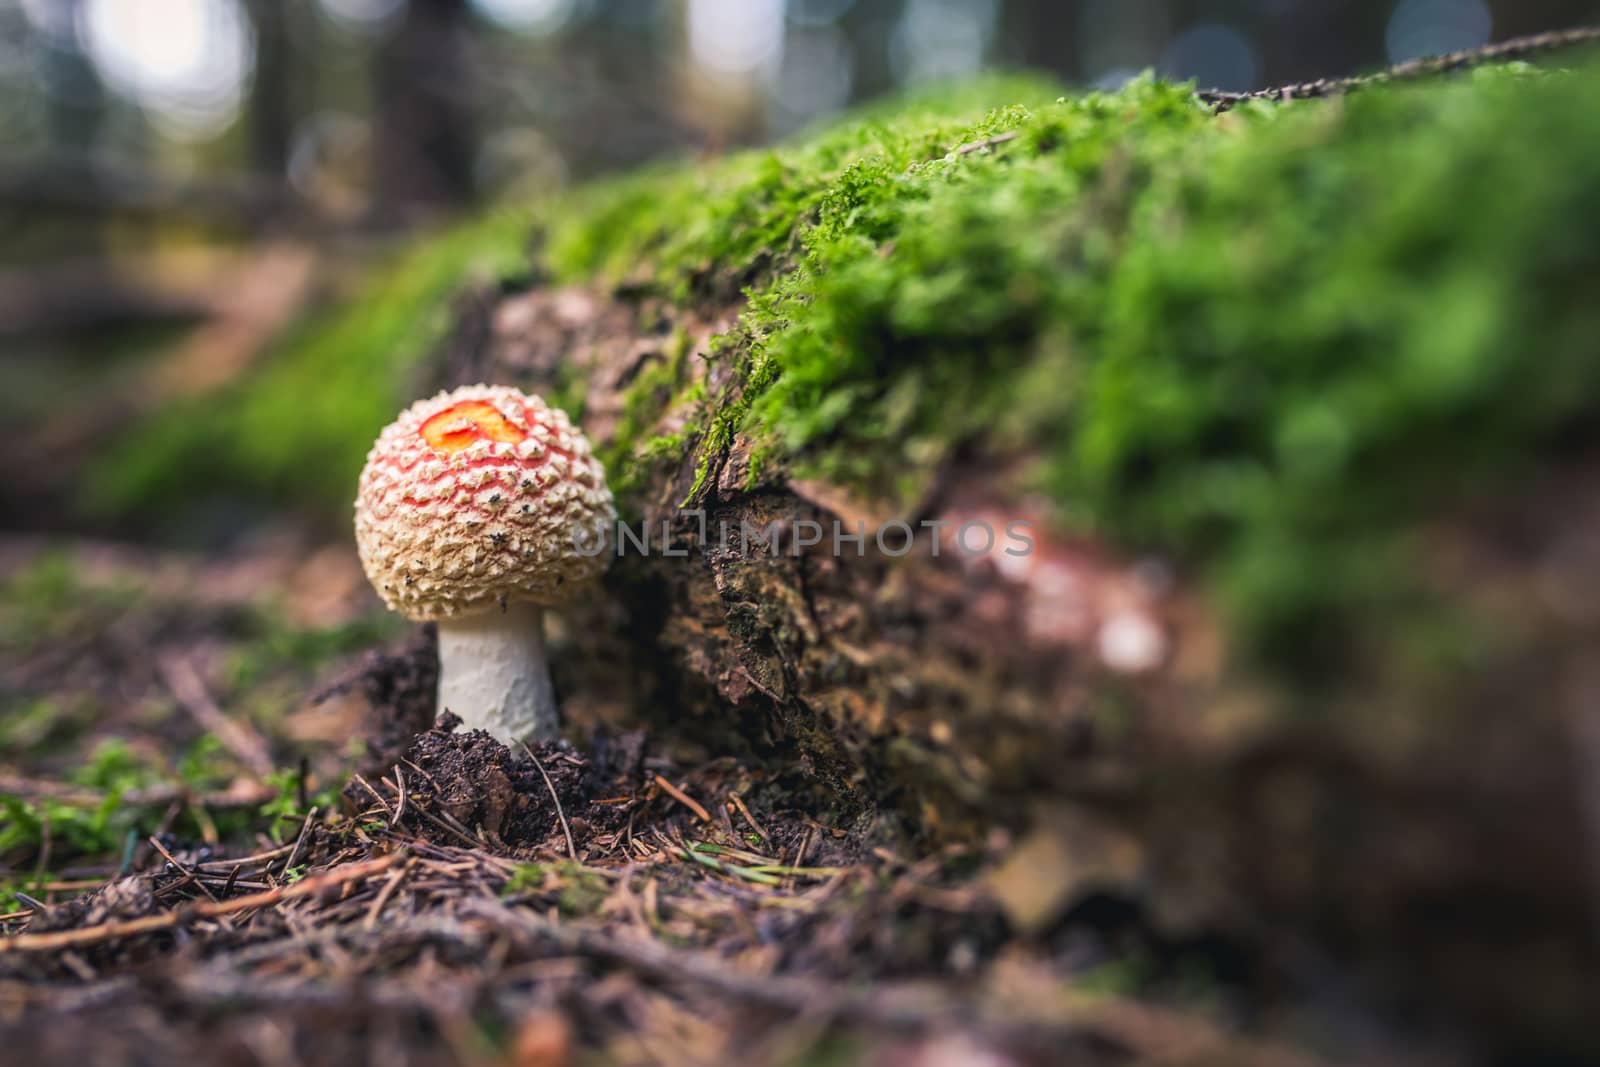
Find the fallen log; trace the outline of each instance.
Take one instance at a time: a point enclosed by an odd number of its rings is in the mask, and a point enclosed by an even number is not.
[[[574,613],[555,640],[557,685],[573,725],[642,720],[713,755],[735,750],[806,782],[843,819],[917,837],[970,836],[1000,825],[1022,834],[1022,870],[993,884],[1016,924],[1044,929],[1092,892],[1132,899],[1171,937],[1245,936],[1285,969],[1270,981],[1310,982],[1326,961],[1356,969],[1391,1010],[1484,1035],[1499,1048],[1584,1047],[1597,967],[1595,778],[1600,752],[1594,415],[1600,414],[1592,284],[1600,275],[1600,83],[1592,76],[1503,70],[1417,88],[1373,88],[1345,102],[1240,102],[1221,117],[1167,86],[996,111],[974,124],[911,114],[829,133],[792,149],[600,189],[543,223],[536,285],[478,289],[464,302],[436,384],[493,380],[543,392],[577,412],[604,454],[628,525],[603,598]]]

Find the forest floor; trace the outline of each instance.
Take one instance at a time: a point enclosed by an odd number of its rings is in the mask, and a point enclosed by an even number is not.
[[[1313,1063],[1322,1061],[1261,1034],[1308,1036],[1303,1018],[1268,1009],[1262,965],[1228,944],[1169,944],[1128,901],[1092,888],[1115,849],[1096,839],[1086,869],[1005,861],[1017,844],[1002,831],[975,845],[897,852],[867,819],[843,819],[804,787],[728,760],[677,752],[640,732],[594,730],[581,748],[564,742],[515,751],[444,721],[432,727],[432,642],[378,612],[346,547],[311,552],[287,535],[211,559],[88,541],[13,539],[0,547],[0,678],[14,705],[2,723],[0,1014],[8,1048],[30,1063],[446,1064],[979,1063]],[[1064,894],[1072,903],[1042,927],[1017,918]]]
[[[497,267],[463,291],[482,233],[445,238],[237,390],[186,398],[120,387],[8,390],[63,425],[11,424],[17,483],[0,486],[0,506],[31,532],[0,534],[0,1056],[29,1064],[428,1065],[1230,1065],[1502,1063],[1467,1047],[1485,1009],[1571,1037],[1592,958],[1574,915],[1589,913],[1570,739],[1594,688],[1588,459],[1541,507],[1499,509],[1522,524],[1456,523],[1507,552],[1446,552],[1397,571],[1386,552],[1462,504],[1440,487],[1526,480],[1589,433],[1592,247],[1571,220],[1594,217],[1591,83],[1506,70],[1434,95],[1358,94],[1351,105],[1279,114],[1249,103],[1218,121],[1181,88],[1136,82],[1124,95],[951,117],[860,120],[779,157],[741,155],[716,170],[611,187],[547,244],[556,280],[633,291],[626,314],[568,325],[547,345],[513,293],[537,285],[523,229],[489,220]],[[765,367],[759,415],[772,439],[813,444],[820,474],[898,473],[916,454],[948,459],[988,432],[983,401],[1027,396],[1007,439],[1049,449],[1063,471],[1110,470],[1087,501],[1136,531],[1193,478],[1211,478],[1222,513],[1181,511],[1173,542],[1199,531],[1231,552],[1215,565],[1320,623],[1342,605],[1379,662],[1446,672],[1461,713],[1404,719],[1428,701],[1336,703],[1345,732],[1446,742],[1357,776],[1335,758],[1261,801],[1269,820],[1219,788],[1216,815],[1277,864],[1238,862],[1226,878],[1181,878],[1144,842],[1052,786],[998,796],[974,832],[939,835],[915,785],[843,801],[791,749],[764,761],[715,750],[674,717],[728,710],[630,695],[625,709],[563,679],[577,643],[551,635],[568,740],[515,750],[435,718],[433,638],[380,609],[342,526],[359,458],[397,402],[372,382],[415,396],[454,346],[475,354],[502,340],[523,376],[590,404],[583,423],[618,460],[607,476],[639,493],[654,465],[702,481],[685,410],[730,439],[753,399],[706,386]],[[1524,644],[1457,666],[1457,629],[1402,627],[1439,565],[1451,587],[1528,626]],[[1117,340],[1092,422],[1054,382],[1072,332]],[[756,277],[770,285],[744,327],[655,315],[688,294],[718,313]],[[110,519],[67,516],[94,450],[109,454]],[[1161,881],[1222,886],[1187,927],[1156,915]],[[320,535],[283,524],[270,497],[291,485],[327,506]],[[1078,229],[1040,224],[1083,202],[1084,248],[1148,252],[1074,271]],[[1148,196],[1198,212],[1178,242],[1150,236],[1166,213],[1123,208]],[[1199,813],[1171,794],[1179,836],[1220,871]],[[591,383],[566,350],[619,354],[629,371]],[[1283,483],[1236,479],[1287,443],[1296,460]],[[145,436],[107,442],[140,402],[163,413]],[[1533,351],[1551,388],[1505,403]],[[224,549],[163,550],[142,522]],[[792,305],[844,332],[779,330]],[[1008,729],[980,701],[959,738]],[[1235,398],[1260,367],[1278,367],[1285,384]],[[772,266],[773,233],[816,262]],[[807,388],[857,407],[816,419]],[[956,317],[941,293],[999,296]],[[1117,402],[1177,395],[1187,438],[1163,406]],[[849,433],[892,425],[916,450]],[[961,375],[923,380],[930,351]],[[1470,336],[1438,344],[1437,322],[1460,323]],[[1016,735],[1049,770],[1057,750]],[[877,359],[838,360],[900,335]],[[1481,997],[1433,996],[1451,978]],[[1402,990],[1380,1001],[1371,970]],[[652,297],[634,275],[655,258]],[[710,332],[735,340],[697,354]],[[1463,453],[1460,426],[1486,444]]]

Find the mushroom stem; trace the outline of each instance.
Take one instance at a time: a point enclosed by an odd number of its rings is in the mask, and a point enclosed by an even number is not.
[[[438,624],[439,676],[438,709],[455,713],[467,728],[483,729],[502,742],[555,740],[560,724],[545,653],[541,607],[530,603],[512,603],[499,610],[441,620]]]

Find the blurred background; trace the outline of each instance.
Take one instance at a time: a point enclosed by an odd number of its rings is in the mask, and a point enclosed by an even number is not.
[[[203,797],[243,784],[278,800],[294,781],[301,811],[363,756],[368,708],[359,663],[401,643],[410,625],[376,601],[353,550],[350,505],[365,449],[406,401],[439,388],[439,354],[489,315],[495,285],[529,285],[533,210],[562,212],[552,192],[659,159],[696,159],[785,137],[859,102],[945,80],[1020,70],[1065,86],[1114,88],[1144,70],[1236,91],[1351,73],[1547,30],[1600,22],[1600,0],[0,0],[0,677],[0,915],[23,907],[13,892],[76,892],[127,866],[135,828],[218,842],[206,805],[113,809],[103,799],[180,782]],[[1460,717],[1400,715],[1433,667],[1478,646],[1472,627],[1418,625],[1392,659],[1401,686],[1340,727],[1421,752],[1431,774],[1391,781],[1389,756],[1346,775],[1341,757],[1255,766],[1239,777],[1240,828],[1262,827],[1263,894],[1317,901],[1318,871],[1336,871],[1327,921],[1379,938],[1390,913],[1377,887],[1397,884],[1423,903],[1393,908],[1396,960],[1416,943],[1513,1016],[1527,1000],[1559,1019],[1562,960],[1587,950],[1581,939],[1524,940],[1523,922],[1578,913],[1578,878],[1526,897],[1527,864],[1510,860],[1459,910],[1455,817],[1485,820],[1487,842],[1518,842],[1549,871],[1575,871],[1582,832],[1543,806],[1584,764],[1563,759],[1599,676],[1582,656],[1593,647],[1595,546],[1576,504],[1539,481],[1528,530],[1493,512],[1483,531],[1431,530],[1440,558],[1418,580],[1470,587],[1465,600],[1530,650],[1489,663],[1479,703],[1518,711],[1481,736]],[[1435,277],[1383,313],[1420,337],[1429,311],[1499,293],[1491,266]],[[1446,393],[1494,362],[1454,358],[1454,337],[1493,336],[1494,309],[1427,346],[1420,377]],[[1320,467],[1341,464],[1350,436],[1336,409],[1307,404],[1291,440]],[[1223,730],[1252,731],[1261,697],[1241,687],[1181,743],[1220,747]],[[1317,975],[1339,1020],[1353,1002],[1342,973],[1296,944],[1281,973]],[[1267,581],[1300,586],[1293,525],[1266,523]],[[1497,966],[1462,965],[1444,940],[1480,915]],[[1223,646],[1207,614],[1183,669],[1209,678]],[[1256,500],[1254,468],[1218,466],[1212,496]],[[1440,792],[1431,773],[1466,754],[1456,781],[1504,779],[1505,791]],[[1105,701],[1105,729],[1120,738],[1137,709],[1132,688]],[[1402,612],[1362,638],[1377,647],[1418,617]],[[1349,844],[1365,824],[1378,860],[1349,863]],[[1217,833],[1183,834],[1209,870]],[[231,720],[267,739],[225,750]],[[1506,294],[1541,278],[1529,251]],[[1589,337],[1578,317],[1534,335]],[[1074,928],[1061,953],[1099,961]],[[270,773],[286,752],[304,760],[295,779]],[[1019,98],[997,81],[980,99],[1001,107]],[[1341,552],[1370,545],[1336,526]],[[1152,587],[1170,584],[1165,565],[1143,569]],[[1502,997],[1526,973],[1552,979]],[[604,721],[605,709],[576,708],[575,722]],[[249,793],[229,811],[257,811],[263,798]],[[1183,721],[1160,698],[1153,722]],[[1550,263],[1594,262],[1568,247]],[[1485,233],[1533,233],[1500,219]],[[1570,483],[1593,485],[1591,462]],[[1540,516],[1572,514],[1572,530]]]
[[[311,309],[333,306],[417,227],[449,221],[487,203],[520,204],[587,177],[662,157],[694,157],[782,136],[851,104],[906,87],[993,70],[1033,70],[1070,85],[1113,87],[1145,68],[1214,88],[1244,89],[1358,71],[1410,58],[1600,19],[1594,0],[0,0],[0,418],[13,428],[13,464],[0,479],[0,530],[133,533],[122,506],[151,487],[128,476],[98,523],[82,505],[84,458],[118,449],[120,429],[229,385],[272,358],[272,346]],[[189,513],[180,522],[185,538],[204,540],[212,529]],[[459,285],[461,269],[440,267],[441,280]]]
[[[40,253],[93,253],[105,215],[132,210],[183,212],[195,222],[261,227],[314,217],[323,223],[394,226],[516,186],[547,186],[675,151],[699,151],[783,134],[820,116],[903,85],[1000,68],[1035,68],[1074,84],[1114,85],[1146,67],[1213,88],[1242,89],[1342,73],[1591,19],[1600,5],[1580,0],[0,0],[0,200],[8,236],[0,253],[8,263],[37,266]]]

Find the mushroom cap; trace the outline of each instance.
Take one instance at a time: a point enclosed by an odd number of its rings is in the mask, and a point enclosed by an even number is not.
[[[383,430],[368,455],[354,508],[358,550],[368,578],[390,608],[418,622],[486,611],[508,601],[523,600],[550,607],[565,602],[604,569],[616,513],[601,464],[584,435],[572,426],[565,413],[511,387],[472,385],[416,402]]]

